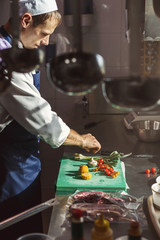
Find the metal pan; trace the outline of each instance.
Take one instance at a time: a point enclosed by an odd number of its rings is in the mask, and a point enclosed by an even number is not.
[[[72,0],[71,3],[73,14],[73,25],[72,29],[73,39],[73,52],[67,53],[59,56],[53,59],[47,63],[47,73],[50,80],[60,91],[69,95],[82,95],[87,93],[91,91],[96,88],[99,82],[102,81],[105,73],[105,64],[102,56],[98,54],[87,53],[82,51],[82,40],[81,27],[80,0]]]

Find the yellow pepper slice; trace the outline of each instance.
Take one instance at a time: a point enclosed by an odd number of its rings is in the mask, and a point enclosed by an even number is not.
[[[79,172],[80,174],[84,173],[88,173],[89,171],[88,166],[86,165],[81,165],[79,169]]]
[[[81,175],[82,179],[87,180],[89,180],[92,176],[92,174],[88,173],[82,173]]]

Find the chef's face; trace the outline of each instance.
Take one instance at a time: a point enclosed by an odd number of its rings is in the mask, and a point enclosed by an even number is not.
[[[58,22],[53,13],[47,20],[46,19],[43,23],[36,26],[34,26],[32,16],[29,14],[27,13],[22,17],[21,24],[22,29],[21,27],[20,39],[23,44],[24,47],[30,49],[38,48],[41,45],[48,45],[50,36],[54,31],[58,24]]]

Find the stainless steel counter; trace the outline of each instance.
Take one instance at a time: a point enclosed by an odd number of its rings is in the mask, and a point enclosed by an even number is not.
[[[126,154],[132,152],[132,157],[127,158],[123,160],[125,164],[126,180],[130,188],[128,191],[129,194],[138,198],[144,196],[144,211],[146,215],[148,222],[148,227],[143,230],[143,236],[150,240],[157,240],[159,239],[152,225],[148,211],[147,199],[151,194],[151,185],[155,182],[156,176],[151,175],[148,178],[145,173],[145,169],[155,167],[160,169],[160,143],[145,143],[137,141],[137,140],[132,131],[125,129],[123,121],[124,115],[108,115],[106,116],[90,115],[86,117],[80,117],[81,115],[75,111],[74,122],[72,122],[72,128],[76,130],[80,133],[91,132],[100,141],[103,150],[124,152]],[[57,240],[64,240],[71,239],[70,229],[66,230],[64,224],[66,208],[65,207],[67,201],[67,197],[57,197],[60,202],[61,203],[53,208],[48,231],[49,235],[53,236]],[[111,226],[114,231],[114,238],[127,234],[128,229],[129,225],[120,223],[116,224],[112,223]],[[93,227],[93,223],[85,223],[84,234],[86,240],[89,240],[91,235],[91,228]],[[76,152],[80,152],[80,149],[75,147],[65,147],[65,151],[64,155],[72,156]],[[84,130],[85,124],[92,122],[98,122],[102,120],[106,120],[89,130]],[[82,153],[86,153],[85,151],[81,151]]]
[[[123,160],[125,164],[126,174],[126,180],[129,187],[128,193],[138,198],[144,196],[144,202],[143,204],[144,208],[144,212],[147,218],[148,225],[143,231],[143,236],[150,240],[157,240],[159,239],[152,225],[148,211],[147,199],[151,194],[151,185],[155,182],[156,176],[151,174],[149,178],[145,173],[145,169],[155,167],[160,168],[159,156],[147,155],[140,155],[142,156],[137,156],[124,159]],[[71,239],[70,228],[66,229],[64,223],[65,219],[66,207],[65,207],[68,197],[63,197],[57,196],[58,201],[59,199],[59,204],[53,208],[49,228],[48,234],[52,236],[57,240],[62,240]],[[118,223],[111,223],[111,226],[114,232],[114,238],[121,236],[126,235],[130,224]],[[84,233],[85,239],[90,239],[91,231],[92,226],[93,228],[93,223],[85,223],[84,228]]]

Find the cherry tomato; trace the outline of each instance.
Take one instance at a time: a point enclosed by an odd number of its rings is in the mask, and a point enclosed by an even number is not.
[[[114,172],[113,168],[109,168],[109,170],[112,174]]]
[[[149,171],[151,170],[147,169],[144,171],[148,174],[151,172]]]
[[[103,164],[100,162],[98,162],[98,166],[101,166]]]
[[[101,157],[98,161],[99,163],[103,163],[104,161]]]
[[[155,168],[151,168],[151,173],[155,173],[156,171],[156,169]]]
[[[100,168],[101,169],[106,169],[106,166],[105,165],[101,165]]]
[[[105,172],[107,175],[111,175],[111,172],[107,169],[106,168]]]

